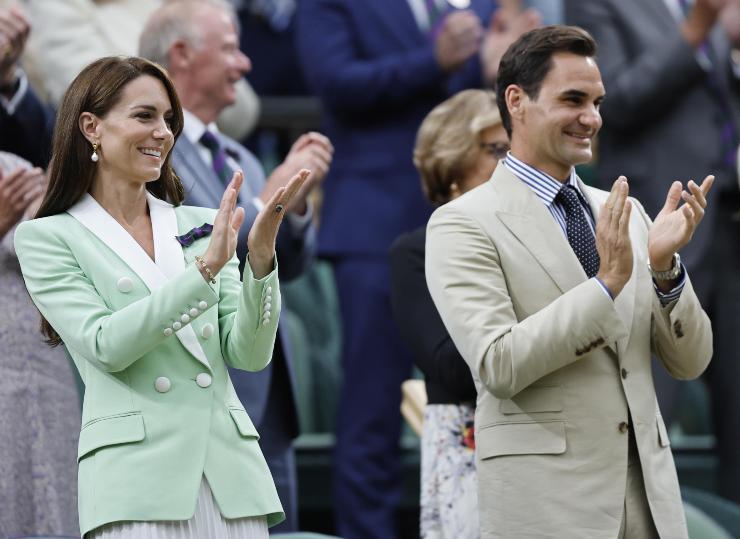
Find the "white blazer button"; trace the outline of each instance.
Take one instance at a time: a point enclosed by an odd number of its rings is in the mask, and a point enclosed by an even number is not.
[[[182,326],[180,322],[174,322],[172,326],[172,329],[176,331],[180,330]]]
[[[208,305],[206,301],[201,300],[198,304],[198,308],[202,311],[206,309],[207,309]]]
[[[265,325],[267,325],[269,323],[269,319],[267,318],[266,318],[262,320],[262,324]]]
[[[267,319],[269,319],[271,314],[271,311],[269,309],[265,309],[265,311],[263,313],[263,317]]]
[[[202,388],[206,388],[210,386],[212,382],[212,377],[207,373],[201,373],[197,375],[196,380],[197,385]]]
[[[161,393],[165,393],[169,391],[171,387],[171,383],[168,377],[161,376],[156,379],[154,384],[156,391]]]
[[[169,337],[170,336],[173,334],[173,329],[169,327],[167,328],[165,328],[163,332],[165,336]]]
[[[186,324],[190,322],[190,316],[187,314],[183,314],[180,319],[182,322],[182,323]]]
[[[207,323],[202,327],[201,332],[201,334],[204,339],[208,339],[213,335],[214,329],[213,325],[209,323]]]
[[[268,286],[266,290],[267,294],[271,294],[272,290],[272,287],[270,286]]]
[[[189,312],[189,313],[192,318],[197,317],[200,313],[198,309],[196,308],[191,308]]]
[[[121,277],[117,282],[117,286],[118,290],[122,293],[130,293],[133,289],[133,283],[131,279],[127,277]]]
[[[271,303],[272,299],[272,297],[273,296],[269,295],[267,297],[266,295],[265,301],[266,305],[268,303]]]
[[[271,304],[270,302],[266,302],[264,306],[264,311],[268,313],[271,308]]]

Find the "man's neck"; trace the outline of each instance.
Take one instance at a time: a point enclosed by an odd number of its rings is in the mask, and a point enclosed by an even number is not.
[[[573,168],[572,166],[566,168],[562,165],[538,159],[533,155],[520,149],[511,148],[511,155],[529,166],[550,176],[556,180],[564,184],[569,182]]]
[[[206,125],[216,121],[221,111],[216,108],[211,101],[187,91],[187,85],[182,83],[178,85],[176,80],[175,86],[178,91],[182,107],[188,111]]]

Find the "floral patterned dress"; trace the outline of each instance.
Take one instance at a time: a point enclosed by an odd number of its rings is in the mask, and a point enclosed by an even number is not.
[[[423,432],[421,439],[421,520],[420,531],[422,539],[478,539],[479,529],[474,431],[474,407],[466,404],[429,404],[425,409]]]

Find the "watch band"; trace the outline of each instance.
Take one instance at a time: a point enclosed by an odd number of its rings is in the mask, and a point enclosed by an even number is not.
[[[648,260],[648,269],[652,276],[654,280],[664,281],[668,281],[676,279],[681,273],[681,261],[679,253],[674,253],[672,266],[670,269],[663,271],[657,271],[653,269]]]

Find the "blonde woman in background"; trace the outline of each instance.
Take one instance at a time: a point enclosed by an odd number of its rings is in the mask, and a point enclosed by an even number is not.
[[[402,336],[414,354],[415,363],[424,373],[428,398],[424,419],[421,453],[421,537],[425,539],[463,539],[479,537],[473,429],[476,390],[469,368],[455,347],[435,308],[426,286],[424,266],[426,229],[420,228],[398,238],[391,248],[392,306]],[[413,160],[420,173],[425,194],[432,204],[441,205],[479,186],[489,179],[499,160],[507,154],[509,143],[498,112],[495,95],[492,91],[466,90],[441,103],[426,116],[418,132]]]

